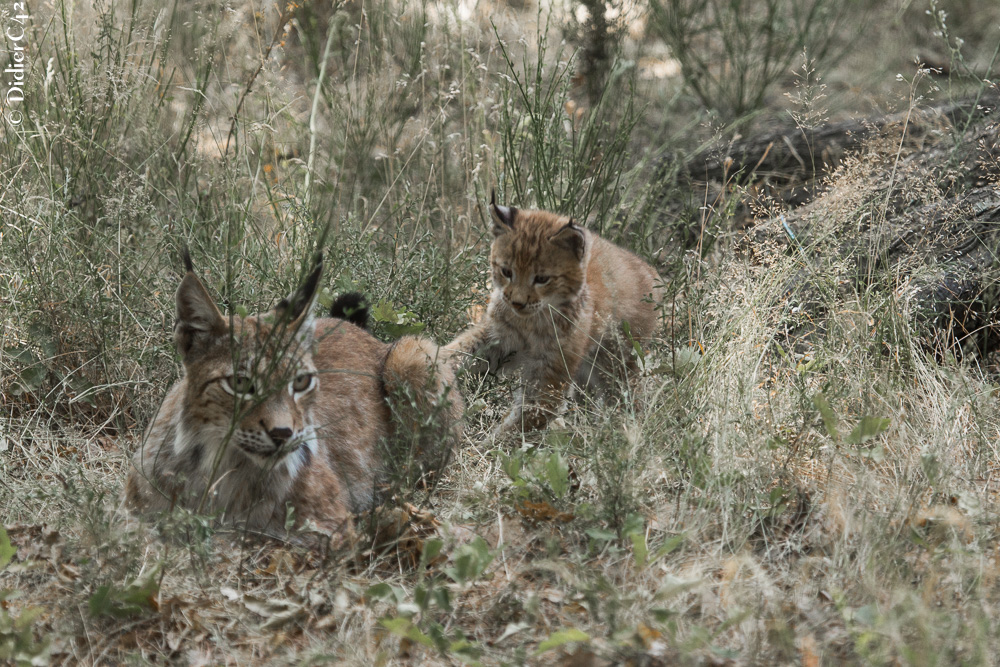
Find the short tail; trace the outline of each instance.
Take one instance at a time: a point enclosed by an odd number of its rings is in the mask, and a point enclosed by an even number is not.
[[[352,323],[363,329],[367,329],[369,320],[369,311],[366,298],[362,294],[355,292],[350,292],[341,295],[335,300],[330,309],[330,316],[342,319]]]
[[[428,339],[414,336],[404,336],[392,345],[385,361],[382,377],[389,406],[392,413],[393,427],[390,449],[383,458],[391,486],[412,488],[416,485],[430,489],[439,478],[439,473],[447,464],[462,435],[464,404],[456,383],[454,372],[446,362],[443,350]]]
[[[383,378],[387,393],[402,391],[411,394],[417,404],[426,401],[435,402],[446,400],[458,408],[456,414],[461,414],[461,398],[456,386],[455,376],[444,348],[440,348],[428,339],[416,336],[404,336],[391,345],[384,365]]]

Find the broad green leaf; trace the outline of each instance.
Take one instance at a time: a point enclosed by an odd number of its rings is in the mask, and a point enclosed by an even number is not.
[[[678,549],[685,542],[685,535],[682,533],[666,539],[655,551],[653,555],[649,559],[650,564]]]
[[[371,317],[378,322],[396,322],[396,313],[390,302],[381,299],[370,311]]]
[[[554,633],[547,639],[539,644],[538,648],[535,653],[536,656],[547,651],[564,645],[571,642],[584,642],[590,640],[590,635],[576,628],[568,628]]]
[[[421,631],[413,622],[406,618],[383,618],[380,622],[381,625],[397,636],[419,643],[429,648],[434,648],[434,643],[432,639]]]
[[[439,539],[429,539],[424,542],[420,560],[420,564],[421,568],[426,568],[440,553],[444,544],[443,540]]]
[[[437,622],[432,621],[428,623],[427,630],[427,634],[432,640],[437,650],[443,653],[447,651],[450,641],[446,635],[443,627]]]
[[[395,323],[385,323],[384,326],[389,335],[396,337],[400,337],[406,335],[413,335],[422,332],[427,324],[414,320],[408,322],[404,321]]]
[[[404,308],[396,309],[389,301],[381,300],[371,309],[371,317],[377,322],[381,323],[389,334],[395,337],[410,334],[415,334],[420,332],[426,327],[425,323],[419,321],[416,315]]]
[[[334,295],[329,287],[323,287],[316,296],[316,301],[324,310],[329,311],[334,301]]]
[[[0,570],[2,570],[9,564],[17,550],[11,543],[7,532],[3,526],[0,526]]]
[[[413,599],[419,611],[425,611],[429,608],[430,596],[430,590],[425,584],[421,583],[414,588],[413,595]],[[397,605],[397,610],[399,610],[401,606]]]
[[[568,465],[564,457],[558,452],[553,452],[550,456],[546,464],[546,471],[549,485],[556,497],[561,499],[565,494],[569,487],[569,470]]]
[[[8,356],[15,362],[22,365],[32,365],[36,364],[40,361],[32,351],[25,347],[16,346],[4,348],[4,353]]]
[[[509,456],[505,454],[501,454],[501,468],[506,475],[514,482],[523,482],[521,473],[523,466],[523,459],[520,454],[516,453]]]
[[[480,576],[493,559],[493,555],[490,553],[488,545],[481,537],[477,536],[472,542],[464,544],[456,550],[452,566],[444,569],[445,573],[457,583],[464,584],[474,580]]]
[[[639,532],[644,533],[646,526],[645,518],[640,513],[629,513],[626,517],[622,531],[623,534],[627,534],[635,532]]]
[[[834,441],[840,441],[840,436],[838,429],[838,419],[836,413],[834,412],[825,396],[821,391],[813,396],[813,402],[820,414],[827,432]]]
[[[432,596],[436,605],[441,609],[447,612],[452,612],[452,606],[450,600],[450,595],[447,588],[443,586],[436,586],[432,591]]]
[[[884,448],[880,445],[877,445],[866,451],[859,452],[859,455],[877,463],[882,462],[885,458]]]
[[[19,395],[38,389],[45,380],[48,374],[48,370],[31,350],[25,347],[10,347],[4,349],[4,353],[8,356],[18,365],[22,367],[17,373],[18,381],[12,388],[12,393]]]
[[[410,618],[424,610],[421,605],[420,601],[416,601],[412,602],[408,601],[404,601],[397,604],[396,610],[402,617]],[[426,602],[426,597],[424,597],[424,602]]]
[[[463,662],[467,664],[478,664],[477,660],[481,657],[483,651],[481,647],[465,638],[461,638],[450,642],[447,648],[449,653],[454,654]]]
[[[55,357],[57,353],[54,337],[51,330],[47,325],[39,323],[35,323],[28,326],[28,333],[32,341],[40,347],[44,355],[47,359],[51,359]]]
[[[869,416],[864,416],[853,430],[847,437],[845,441],[850,444],[862,444],[884,432],[890,426],[891,420]]]
[[[382,600],[388,600],[399,601],[392,586],[386,582],[382,582],[371,586],[364,592],[364,598],[369,601]]]
[[[584,531],[591,539],[600,542],[610,542],[615,540],[619,537],[617,534],[611,531],[595,528],[589,528]]]
[[[636,565],[640,568],[646,566],[648,555],[648,549],[644,532],[637,531],[628,533],[628,536],[632,544],[634,557]]]

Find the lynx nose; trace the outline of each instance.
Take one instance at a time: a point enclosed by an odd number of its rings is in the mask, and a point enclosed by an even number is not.
[[[526,303],[525,302],[513,301],[513,299],[510,303],[513,308],[518,311],[520,311],[524,309],[526,305]]]
[[[292,429],[283,427],[269,429],[267,433],[271,440],[279,447],[283,445],[293,434]]]

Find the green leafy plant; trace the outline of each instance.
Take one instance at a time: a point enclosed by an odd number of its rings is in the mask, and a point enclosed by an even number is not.
[[[453,557],[453,565],[444,570],[447,575],[459,585],[465,585],[480,577],[492,561],[494,557],[487,544],[482,538],[477,536],[472,542],[461,545],[456,551]]]
[[[40,607],[27,607],[15,616],[8,611],[8,600],[14,600],[19,595],[14,591],[0,588],[0,659],[22,667],[48,664],[51,643],[47,637],[36,641],[34,625],[46,612]],[[6,529],[0,525],[0,572],[7,568],[17,550],[11,543]]]
[[[842,442],[852,445],[862,445],[885,432],[891,424],[891,420],[867,415],[862,417],[848,435],[842,438],[838,428],[839,420],[822,391],[813,395],[813,403],[820,414],[827,433],[835,442]],[[884,454],[880,447],[875,447],[862,454],[877,461],[883,460]]]
[[[390,337],[397,338],[404,335],[420,333],[426,327],[425,323],[419,321],[418,316],[404,307],[396,307],[391,303],[385,300],[380,300],[370,311],[371,318],[382,327]]]
[[[159,608],[156,597],[159,592],[159,583],[160,573],[159,568],[153,568],[141,578],[122,586],[115,584],[105,584],[98,587],[88,600],[88,609],[91,616],[96,617],[127,618],[144,614]]]
[[[441,552],[444,542],[430,539],[425,545],[421,557],[419,572],[420,579],[410,596],[403,588],[383,583],[370,587],[364,596],[371,601],[384,601],[395,605],[395,614],[382,617],[378,622],[381,626],[400,639],[438,652],[441,656],[456,659],[464,663],[476,664],[482,653],[482,647],[470,639],[459,629],[448,629],[446,620],[438,615],[452,615],[456,612],[449,586],[439,573],[428,573],[428,566]],[[461,545],[452,556],[452,565],[443,569],[444,574],[460,587],[468,586],[481,576],[494,557],[483,539],[477,536],[472,542]]]

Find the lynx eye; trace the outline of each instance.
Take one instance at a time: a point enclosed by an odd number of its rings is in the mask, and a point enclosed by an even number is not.
[[[223,387],[228,393],[245,395],[254,393],[255,388],[253,382],[250,377],[243,375],[222,378],[222,383]]]
[[[296,376],[292,382],[292,389],[294,393],[302,393],[308,390],[312,387],[314,380],[314,375],[310,373],[304,373]]]
[[[550,280],[550,276],[536,275],[534,278],[534,284],[539,285],[546,285]]]
[[[500,271],[503,276],[507,279],[511,279],[512,275],[512,270],[507,267],[500,267]]]

